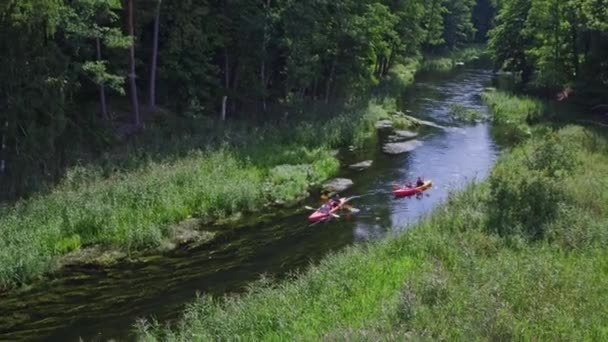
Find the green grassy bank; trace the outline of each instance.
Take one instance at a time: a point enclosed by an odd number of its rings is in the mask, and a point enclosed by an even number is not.
[[[171,239],[174,233],[173,224],[194,216],[207,222],[230,219],[240,214],[263,210],[265,206],[291,203],[302,197],[310,187],[336,174],[340,164],[330,152],[332,148],[362,143],[373,135],[376,118],[384,110],[376,104],[369,107],[333,116],[329,119],[260,127],[252,129],[246,125],[230,127],[201,127],[196,133],[208,138],[211,133],[219,142],[214,145],[208,144],[179,157],[166,160],[126,160],[138,166],[104,174],[108,171],[101,167],[80,167],[70,170],[64,180],[50,193],[29,199],[0,210],[0,229],[3,237],[0,241],[0,289],[24,283],[59,266],[61,256],[88,246],[98,245],[132,251],[156,247],[165,239]]]
[[[242,214],[271,210],[272,205],[288,206],[302,199],[310,188],[337,174],[340,165],[331,150],[351,145],[360,146],[376,139],[375,123],[381,119],[389,119],[396,106],[388,94],[380,91],[362,104],[333,108],[328,107],[307,111],[296,107],[289,109],[290,115],[265,124],[240,121],[218,123],[202,118],[172,120],[160,113],[143,133],[124,146],[118,146],[118,152],[104,153],[95,163],[71,168],[61,183],[48,192],[0,208],[0,292],[29,282],[61,267],[66,255],[71,261],[78,260],[78,252],[88,247],[98,247],[102,250],[120,250],[127,253],[153,249],[179,238],[179,223],[193,217],[204,223],[237,221]],[[405,87],[412,83],[418,60],[399,67],[404,72],[390,75],[397,87]]]
[[[180,323],[170,330],[158,324],[142,323],[139,327],[139,340],[151,341],[258,340],[390,340],[413,339],[482,340],[532,339],[545,340],[600,340],[608,338],[608,308],[603,304],[608,298],[608,253],[605,248],[608,237],[608,187],[608,135],[604,132],[575,125],[560,127],[538,124],[527,128],[528,134],[502,156],[486,182],[471,185],[461,192],[453,195],[429,217],[407,232],[368,245],[353,247],[331,256],[302,274],[280,283],[263,281],[253,285],[246,295],[221,299],[203,297],[189,307]],[[512,119],[522,124],[531,120],[529,108],[536,114],[538,102],[497,93],[486,96],[497,121]]]

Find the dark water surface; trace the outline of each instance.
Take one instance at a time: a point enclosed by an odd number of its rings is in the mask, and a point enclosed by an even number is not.
[[[56,279],[20,292],[0,296],[0,340],[38,340],[77,341],[80,336],[85,340],[132,339],[132,327],[138,317],[154,317],[163,321],[177,318],[184,306],[195,298],[197,292],[220,295],[241,290],[250,282],[259,278],[261,274],[279,275],[303,268],[331,252],[352,244],[382,237],[392,230],[400,230],[429,212],[445,199],[450,191],[461,188],[470,181],[485,178],[497,157],[498,149],[491,137],[488,123],[460,124],[452,121],[449,110],[455,104],[487,113],[480,96],[483,88],[491,84],[491,71],[470,69],[447,74],[429,74],[419,76],[417,82],[403,97],[401,106],[415,116],[436,122],[447,129],[426,129],[419,139],[423,145],[412,153],[391,157],[383,154],[378,146],[343,155],[345,164],[371,159],[375,162],[370,170],[359,173],[345,170],[342,176],[353,179],[356,186],[343,195],[365,195],[353,203],[362,211],[354,216],[311,227],[306,222],[306,213],[300,211],[266,223],[225,231],[212,243],[191,251],[178,251],[165,255],[148,258],[140,262],[96,269],[73,269],[57,275]],[[393,182],[416,178],[419,174],[434,181],[434,187],[421,198],[395,199],[390,192]],[[308,204],[316,206],[319,202],[312,200]]]

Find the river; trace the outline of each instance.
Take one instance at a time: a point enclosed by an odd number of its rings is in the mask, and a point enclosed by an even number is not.
[[[411,115],[438,123],[447,129],[426,129],[419,138],[423,145],[414,151],[400,156],[389,156],[382,153],[379,145],[353,152],[345,151],[341,155],[344,165],[365,160],[374,160],[373,168],[362,172],[344,170],[341,176],[353,179],[356,185],[343,195],[361,195],[353,204],[361,210],[358,214],[337,219],[325,224],[310,227],[306,220],[307,213],[300,210],[269,222],[222,231],[212,243],[193,250],[178,250],[165,255],[154,256],[138,262],[104,268],[70,269],[55,275],[49,281],[0,297],[0,341],[40,340],[77,341],[80,336],[85,340],[132,339],[133,325],[139,317],[154,317],[163,321],[176,319],[186,304],[193,301],[198,293],[218,295],[239,291],[262,274],[277,276],[302,269],[326,255],[350,245],[380,238],[393,231],[403,229],[431,211],[447,197],[450,191],[460,189],[470,181],[484,179],[498,156],[498,147],[491,138],[489,123],[464,124],[455,122],[450,117],[451,105],[459,105],[487,113],[487,109],[481,101],[481,91],[492,82],[492,71],[472,68],[442,74],[430,73],[419,75],[415,83],[403,96],[400,106]],[[433,180],[435,186],[420,198],[395,199],[390,192],[393,182],[414,179],[418,174]],[[319,199],[311,198],[306,204],[317,207]]]

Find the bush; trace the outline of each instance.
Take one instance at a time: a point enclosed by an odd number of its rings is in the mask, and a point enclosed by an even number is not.
[[[578,147],[574,144],[569,144],[558,135],[553,133],[539,138],[516,150],[509,156],[502,159],[492,172],[489,179],[490,189],[490,229],[502,235],[517,233],[522,233],[526,236],[535,239],[544,237],[546,232],[546,225],[555,220],[561,203],[566,200],[566,192],[563,185],[566,177],[570,176],[579,164],[576,154]]]
[[[512,146],[518,144],[531,136],[532,132],[529,124],[538,120],[544,115],[545,107],[541,101],[526,97],[518,97],[502,92],[492,91],[488,91],[483,93],[483,98],[490,108],[492,115],[492,120],[494,124],[493,129],[494,134],[499,142],[505,144]]]

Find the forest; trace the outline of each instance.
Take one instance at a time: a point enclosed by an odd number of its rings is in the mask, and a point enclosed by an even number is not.
[[[396,62],[423,52],[453,48],[483,38],[492,6],[482,0],[479,6],[471,0],[425,2],[421,1],[348,0],[342,1],[317,0],[311,1],[278,0],[256,1],[227,0],[223,1],[81,0],[68,1],[10,0],[0,6],[1,62],[2,86],[0,92],[1,103],[2,141],[0,180],[3,200],[9,199],[43,189],[43,185],[60,179],[65,168],[87,155],[100,154],[117,140],[136,135],[151,124],[159,110],[169,111],[170,116],[219,120],[268,116],[284,107],[305,102],[349,102],[382,78]],[[472,22],[478,23],[482,30],[476,30]]]
[[[361,92],[378,82],[397,63],[405,58],[452,48],[475,41],[482,42],[487,38],[497,68],[518,73],[523,82],[544,89],[572,88],[584,93],[603,89],[608,78],[607,17],[605,0],[550,1],[546,0],[509,0],[407,1],[370,0],[360,1],[296,1],[284,0],[250,1],[229,0],[223,1],[81,0],[68,1],[10,0],[0,6],[1,61],[0,120],[2,145],[0,171],[1,199],[11,199],[43,188],[44,184],[59,180],[67,166],[75,163],[85,155],[99,154],[116,140],[137,134],[153,121],[159,108],[170,111],[168,115],[219,120],[248,117],[268,117],[269,112],[281,112],[285,106],[306,102],[352,101]]]
[[[0,316],[0,338],[73,337],[64,329],[110,329],[117,320],[128,322],[116,336],[152,341],[235,339],[316,340],[488,339],[600,340],[608,338],[605,326],[606,251],[608,148],[608,0],[4,0],[0,2],[0,236],[0,306],[13,308]],[[365,208],[342,221],[309,227],[302,212],[311,208],[325,182],[345,174],[363,182],[354,186]],[[203,267],[225,298],[202,295],[170,326],[147,316],[166,290],[194,282],[195,273],[171,263],[186,255],[190,268]],[[391,180],[437,171],[430,194],[401,202],[384,196]],[[280,268],[281,281],[241,279],[247,267],[255,267],[255,275]],[[461,163],[476,169],[454,190],[448,185]],[[402,232],[398,218],[427,204],[431,210],[418,217]],[[372,170],[354,174],[346,159],[369,157]],[[405,159],[387,155],[385,147],[405,136]],[[26,304],[51,311],[52,321],[36,321]],[[79,316],[92,304],[102,328]],[[53,304],[34,298],[39,289],[51,289]],[[358,236],[366,225],[373,227],[371,242]],[[132,296],[137,278],[150,288]],[[177,293],[175,302],[191,300],[193,294]],[[394,135],[383,136],[382,125],[388,123]],[[136,312],[146,316],[133,330]],[[76,306],[79,294],[92,298]],[[107,296],[91,296],[107,289]]]

